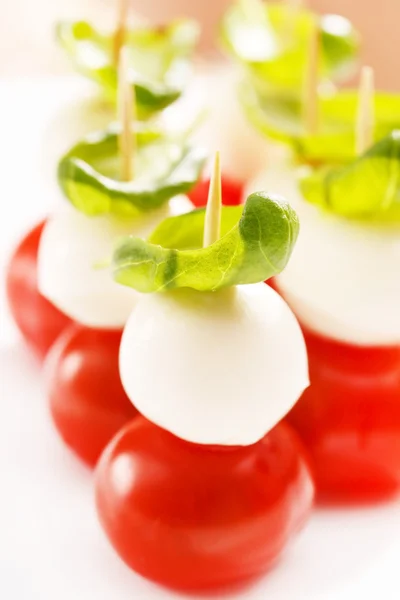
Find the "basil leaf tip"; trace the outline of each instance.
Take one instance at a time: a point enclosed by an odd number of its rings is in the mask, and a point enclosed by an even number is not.
[[[357,159],[341,168],[324,168],[310,171],[304,174],[300,181],[300,186],[303,194],[307,200],[333,213],[347,218],[381,222],[400,222],[400,130],[394,130]]]
[[[244,207],[234,207],[236,216],[239,220],[233,223],[231,207],[222,207],[222,230],[224,234],[217,242],[205,248],[195,248],[187,249],[166,247],[133,237],[128,237],[121,240],[113,254],[113,273],[116,281],[144,293],[158,292],[180,288],[190,288],[200,291],[215,291],[230,286],[255,283],[263,281],[282,271],[289,259],[298,235],[299,225],[296,213],[282,197],[261,192],[249,196]],[[171,234],[174,230],[174,218],[176,224],[175,231],[184,225],[189,232],[193,221],[196,226],[196,241],[200,238],[200,229],[204,229],[205,210],[197,210],[182,216],[169,218],[165,238],[171,240]],[[163,241],[163,233],[158,229],[157,235],[153,235],[150,239]],[[229,226],[223,224],[228,214]],[[183,235],[183,239],[190,239],[190,235]]]

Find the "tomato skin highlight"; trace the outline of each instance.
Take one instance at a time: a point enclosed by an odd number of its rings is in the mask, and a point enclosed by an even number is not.
[[[305,522],[311,509],[313,497],[313,483],[297,437],[286,424],[280,424],[255,445],[235,448],[203,446],[188,443],[157,427],[142,417],[138,417],[118,434],[104,452],[96,471],[96,500],[100,521],[112,545],[125,563],[143,576],[170,588],[185,590],[204,590],[242,584],[265,573],[273,564],[291,537]]]
[[[52,417],[58,431],[65,442],[87,465],[93,467],[106,446],[119,429],[137,415],[136,410],[124,392],[119,374],[118,361],[119,349],[122,331],[90,329],[73,324],[62,334],[49,353],[45,366],[47,389]]]
[[[222,199],[223,205],[230,206],[235,206],[243,203],[243,196],[244,184],[224,175],[222,177]],[[199,182],[189,194],[188,192],[188,197],[196,208],[205,207],[207,203],[210,179],[204,179]]]
[[[37,282],[37,259],[40,240],[45,221],[39,224],[26,235],[15,250],[10,260],[6,276],[6,290],[10,311],[18,328],[29,347],[43,360],[49,349],[60,334],[72,321],[39,293]]]
[[[316,481],[317,497],[321,502],[336,503],[358,503],[382,501],[400,493],[400,347],[362,347],[338,342],[303,329],[308,350],[311,384],[287,418],[290,424],[296,429],[310,453],[313,464]]]

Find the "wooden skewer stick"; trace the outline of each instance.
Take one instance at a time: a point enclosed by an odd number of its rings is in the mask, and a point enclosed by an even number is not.
[[[203,247],[207,247],[215,242],[220,238],[221,220],[222,192],[221,179],[220,156],[219,152],[216,151],[213,169],[211,177],[207,205],[206,209],[203,244]]]
[[[319,126],[319,97],[318,93],[319,75],[320,49],[320,31],[318,19],[314,18],[310,37],[308,57],[304,81],[303,104],[303,121],[305,129],[308,134],[312,135],[317,133]]]
[[[118,13],[117,26],[114,34],[113,43],[113,62],[116,67],[119,65],[119,58],[120,52],[126,41],[127,24],[129,4],[129,0],[118,0]]]
[[[368,66],[364,66],[361,71],[359,88],[358,105],[356,121],[356,150],[357,154],[362,154],[372,145],[374,137],[375,116],[374,103],[374,72],[372,68]]]
[[[119,148],[121,171],[121,179],[124,181],[129,181],[133,179],[134,173],[135,136],[132,130],[132,125],[135,120],[135,106],[134,89],[128,77],[128,59],[127,48],[123,47],[120,52],[118,71],[118,118],[120,123],[121,129],[119,136]]]

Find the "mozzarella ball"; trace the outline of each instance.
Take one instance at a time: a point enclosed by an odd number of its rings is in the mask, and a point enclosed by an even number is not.
[[[220,150],[223,173],[242,183],[254,176],[271,161],[274,145],[268,143],[264,136],[255,130],[246,117],[238,99],[238,86],[239,78],[235,69],[231,66],[213,61],[199,65],[196,74],[187,92],[183,98],[164,112],[163,121],[172,129],[189,127],[200,113],[204,119],[193,134],[194,141],[208,148],[211,154]]]
[[[53,189],[58,190],[57,175],[57,168],[59,160],[75,144],[85,136],[90,133],[103,130],[116,118],[115,109],[98,94],[96,89],[91,82],[87,82],[77,77],[66,77],[59,80],[52,90],[52,102],[47,120],[47,124],[43,135],[41,163],[44,177],[53,184]]]
[[[244,189],[244,195],[246,199],[253,192],[263,191],[283,196],[293,207],[297,203],[300,193],[297,182],[295,169],[290,161],[284,153],[280,154],[277,153],[272,164],[267,168],[257,173],[257,175],[250,179]]]
[[[109,215],[96,217],[88,217],[69,206],[49,218],[42,233],[39,249],[38,262],[38,284],[41,294],[69,317],[86,326],[97,328],[120,328],[124,325],[138,296],[136,292],[114,282],[110,270],[103,265],[110,260],[117,239],[122,236],[133,235],[140,237],[147,237],[160,221],[169,216],[180,214],[192,209],[190,201],[184,196],[177,196],[161,209],[147,213],[134,219],[120,219]]]
[[[127,394],[137,409],[152,422],[185,440],[201,444],[234,445],[249,445],[258,441],[286,415],[309,384],[306,349],[300,327],[288,306],[278,294],[264,283],[205,293],[187,289],[142,296],[138,302],[124,329],[120,351],[120,374]]]
[[[356,221],[337,216],[312,205],[302,198],[295,179],[295,174],[288,171],[281,184],[266,172],[251,184],[252,190],[267,188],[286,196],[299,216],[300,224],[299,237],[288,265],[276,279],[279,289],[302,323],[309,328],[328,337],[352,344],[368,346],[400,345],[400,226],[395,224],[380,224]]]

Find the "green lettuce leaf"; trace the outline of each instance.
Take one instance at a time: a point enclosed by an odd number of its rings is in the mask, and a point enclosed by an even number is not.
[[[305,9],[301,9],[295,12],[287,3],[263,3],[259,0],[239,0],[227,10],[221,25],[221,41],[228,53],[241,62],[259,84],[268,88],[292,91],[298,96],[303,82],[303,74],[307,64],[310,35],[315,18],[313,13]],[[321,76],[337,81],[351,75],[356,65],[359,46],[359,36],[348,20],[338,15],[326,15],[319,19],[321,35]]]
[[[258,130],[267,137],[291,144],[300,161],[311,163],[343,163],[356,158],[355,126],[358,106],[358,92],[354,90],[340,92],[328,97],[320,97],[319,110],[320,121],[318,133],[314,135],[308,134],[304,129],[301,104],[299,100],[277,94],[259,94],[248,80],[241,85],[239,93],[242,104],[249,119]],[[400,127],[400,95],[384,93],[375,93],[375,124],[374,139],[378,140],[387,135],[394,129]]]
[[[167,218],[158,225],[149,238],[150,243],[172,249],[190,249],[201,248],[203,243],[204,225],[206,208],[200,208],[185,214],[174,217]],[[244,204],[237,206],[222,206],[221,231],[221,236],[227,234],[238,222],[242,215]]]
[[[350,218],[365,219],[379,221],[400,221],[400,130],[396,130],[376,144],[362,156],[344,167],[336,169],[324,169],[313,171],[303,176],[300,182],[301,189],[306,199],[336,214]]]
[[[299,226],[297,215],[287,202],[281,197],[260,192],[251,195],[244,206],[242,215],[239,221],[215,243],[208,247],[185,250],[164,247],[133,237],[122,239],[115,251],[113,258],[113,267],[114,277],[117,282],[145,293],[169,290],[177,288],[190,288],[200,291],[215,291],[228,286],[261,282],[278,273],[286,266],[297,238]],[[198,224],[199,215],[202,214],[204,223],[204,211],[195,211],[186,216],[186,226],[190,228],[192,219]],[[182,226],[182,218],[178,222]]]
[[[195,148],[180,140],[163,136],[160,131],[141,128],[136,134],[135,179],[128,182],[119,180],[118,125],[113,125],[104,132],[92,134],[76,145],[61,159],[58,169],[58,181],[65,195],[78,210],[90,216],[111,213],[122,215],[129,215],[158,208],[175,195],[188,192],[197,183],[206,159],[206,154],[203,149]]]
[[[145,118],[173,103],[181,94],[186,83],[190,65],[189,60],[199,37],[199,28],[195,22],[183,19],[174,21],[167,26],[155,28],[141,27],[128,30],[127,39],[131,67],[128,76],[135,88],[139,118]],[[117,84],[117,71],[112,59],[113,36],[102,34],[86,22],[60,22],[57,27],[57,39],[71,59],[77,70],[100,85],[107,97],[112,101],[116,100]]]

